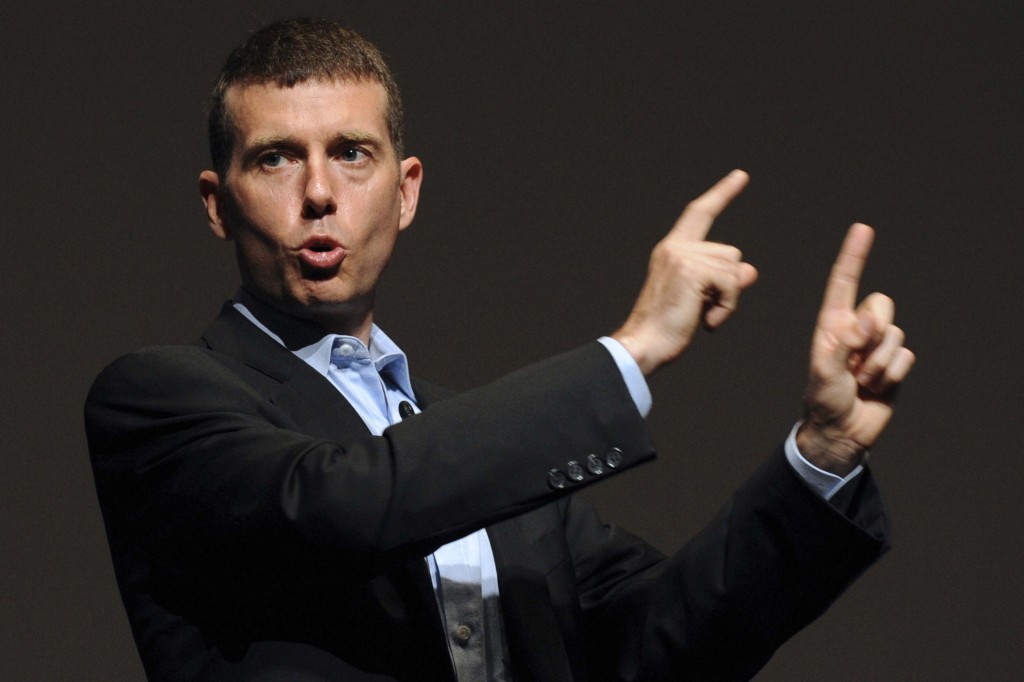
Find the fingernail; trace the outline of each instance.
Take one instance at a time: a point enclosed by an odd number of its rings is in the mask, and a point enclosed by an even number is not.
[[[870,317],[866,316],[863,316],[858,319],[858,327],[864,335],[869,335],[872,331],[873,326]]]

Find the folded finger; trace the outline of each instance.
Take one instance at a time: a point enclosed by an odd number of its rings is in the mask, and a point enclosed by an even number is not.
[[[858,312],[866,311],[870,313],[880,326],[883,331],[893,322],[895,315],[895,304],[892,298],[879,292],[875,292],[866,297],[857,308]]]
[[[857,372],[857,380],[859,385],[865,388],[873,388],[878,382],[884,378],[889,367],[897,356],[905,340],[905,334],[900,328],[894,325],[888,325],[877,345],[863,357],[860,367]]]
[[[711,286],[705,291],[706,307],[702,322],[707,329],[714,329],[722,325],[735,311],[738,307],[740,295],[744,287],[743,271],[737,267],[717,268],[709,270],[708,282]]]
[[[870,390],[877,395],[883,395],[888,394],[895,390],[906,378],[916,361],[916,355],[906,347],[900,347],[886,367],[882,375],[877,378]]]
[[[903,382],[913,367],[916,362],[916,356],[910,349],[903,347],[898,351],[896,356],[886,369],[886,381],[891,386],[896,385]]]

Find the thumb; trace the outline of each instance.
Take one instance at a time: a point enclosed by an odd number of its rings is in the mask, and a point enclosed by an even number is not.
[[[744,262],[739,265],[740,290],[745,290],[754,284],[757,280],[759,276],[758,270],[751,264]]]

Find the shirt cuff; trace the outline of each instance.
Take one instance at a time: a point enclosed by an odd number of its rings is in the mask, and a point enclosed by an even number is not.
[[[607,348],[618,367],[629,392],[641,416],[647,418],[652,406],[652,397],[646,381],[637,363],[621,343],[610,337],[604,336],[597,340]]]
[[[789,463],[798,475],[816,492],[825,500],[829,500],[850,481],[857,477],[863,470],[863,466],[859,465],[845,477],[841,477],[818,468],[805,459],[796,444],[796,434],[802,422],[797,422],[791,430],[784,446],[786,456]]]

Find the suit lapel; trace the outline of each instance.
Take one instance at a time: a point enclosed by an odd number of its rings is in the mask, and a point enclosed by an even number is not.
[[[315,437],[333,440],[350,440],[353,434],[370,436],[370,432],[357,412],[329,381],[258,328],[236,310],[231,303],[226,303],[219,317],[204,332],[202,340],[210,349],[228,356],[243,364],[253,373],[261,375],[263,380],[248,381],[271,402],[291,416],[299,430]]]
[[[431,405],[437,402],[454,396],[456,392],[445,388],[439,387],[427,382],[412,378],[412,385],[417,405],[420,410],[425,410]]]

